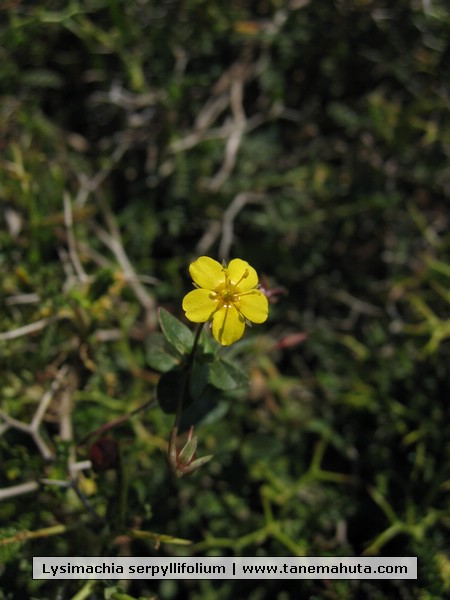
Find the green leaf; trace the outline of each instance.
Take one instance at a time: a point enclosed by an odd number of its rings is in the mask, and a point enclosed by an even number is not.
[[[195,436],[187,442],[181,450],[178,457],[178,462],[185,466],[189,464],[192,460],[196,451],[198,443],[198,438],[199,437]]]
[[[159,310],[159,320],[162,331],[166,339],[176,350],[182,354],[188,354],[192,349],[194,338],[193,334],[190,329],[167,311],[161,307]]]
[[[163,334],[156,332],[149,337],[146,343],[146,354],[147,364],[153,369],[162,373],[165,373],[181,363],[181,356],[170,343],[169,344]]]
[[[248,379],[245,373],[235,366],[223,361],[218,360],[211,365],[209,375],[209,382],[215,387],[223,391],[233,390],[241,387],[245,387],[248,383]]]
[[[206,417],[212,411],[216,408],[219,399],[219,395],[216,390],[210,386],[207,386],[200,397],[196,398],[183,412],[180,422],[180,432],[185,431],[194,425],[196,425]]]
[[[193,361],[189,380],[189,392],[193,400],[201,396],[206,387],[208,383],[209,371],[209,365],[202,361],[196,360]]]
[[[207,455],[193,461],[189,466],[192,470],[196,470],[205,464],[209,462],[215,456],[213,455]]]
[[[183,393],[183,408],[188,406],[193,402],[188,390],[187,381],[186,369],[184,366],[174,368],[161,376],[158,382],[156,392],[158,402],[161,408],[165,413],[172,414],[176,412],[177,403],[180,394]]]
[[[217,351],[223,349],[223,348],[212,336],[210,332],[210,327],[204,327],[201,332],[200,337],[199,344],[202,349],[205,355],[216,355]]]

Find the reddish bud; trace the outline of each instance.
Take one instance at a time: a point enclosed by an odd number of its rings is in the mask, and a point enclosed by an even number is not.
[[[300,332],[296,333],[292,333],[288,334],[283,337],[275,344],[275,348],[280,349],[284,349],[293,347],[298,345],[302,343],[307,339],[308,335],[306,332]]]
[[[91,445],[89,451],[89,455],[94,471],[101,472],[111,469],[117,468],[119,461],[119,447],[118,442],[110,438],[101,438]]]

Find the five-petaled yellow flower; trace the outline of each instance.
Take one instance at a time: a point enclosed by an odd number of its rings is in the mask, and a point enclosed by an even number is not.
[[[240,339],[244,331],[246,321],[257,323],[262,323],[268,318],[268,300],[262,291],[258,287],[258,277],[256,272],[247,262],[240,259],[232,259],[228,266],[224,266],[212,258],[202,256],[190,264],[189,270],[192,278],[197,288],[186,295],[183,300],[183,306],[187,319],[195,323],[212,322],[212,332],[215,339],[222,345],[229,345]]]

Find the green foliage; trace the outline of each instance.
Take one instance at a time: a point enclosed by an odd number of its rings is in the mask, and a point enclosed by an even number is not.
[[[160,325],[163,333],[170,345],[182,355],[188,355],[192,350],[194,339],[193,335],[189,328],[179,321],[164,309],[160,309],[159,314]]]
[[[192,333],[186,326],[164,309],[160,308],[159,319],[165,341],[156,333],[151,336],[148,345],[147,357],[150,365],[163,373],[158,382],[156,392],[159,405],[165,413],[176,414],[182,407],[181,430],[186,429],[213,415],[221,399],[220,392],[230,392],[234,390],[243,389],[249,384],[246,374],[232,363],[225,353],[221,352],[220,345],[209,336],[204,334],[203,326],[199,326],[195,339]]]
[[[4,2],[0,9],[0,187],[0,493],[17,490],[0,501],[0,598],[176,598],[287,598],[297,596],[335,600],[346,597],[442,599],[449,591],[448,516],[450,477],[449,347],[450,253],[448,197],[448,49],[450,14],[447,1],[248,2],[188,1],[55,0],[46,3]],[[352,555],[419,556],[418,581],[225,581],[99,582],[31,580],[31,556],[86,554],[103,555]],[[182,319],[181,300],[190,287],[188,263],[203,253],[218,259],[242,257],[256,268],[272,301],[269,321],[229,348],[220,348],[204,326],[199,336]],[[199,460],[199,470],[177,480],[167,465],[167,448],[179,402],[182,408],[174,459],[186,470]],[[97,468],[72,469],[90,460]]]

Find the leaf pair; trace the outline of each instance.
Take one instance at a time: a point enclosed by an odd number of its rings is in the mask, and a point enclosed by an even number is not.
[[[181,402],[183,414],[180,426],[184,429],[197,423],[218,407],[219,401],[225,392],[230,392],[247,385],[247,377],[242,371],[223,356],[223,349],[203,329],[194,350],[195,337],[190,329],[162,307],[159,311],[159,318],[162,334],[156,333],[152,335],[147,344],[147,361],[150,367],[163,373],[157,384],[157,399],[163,411],[170,414],[177,412],[177,407]]]

